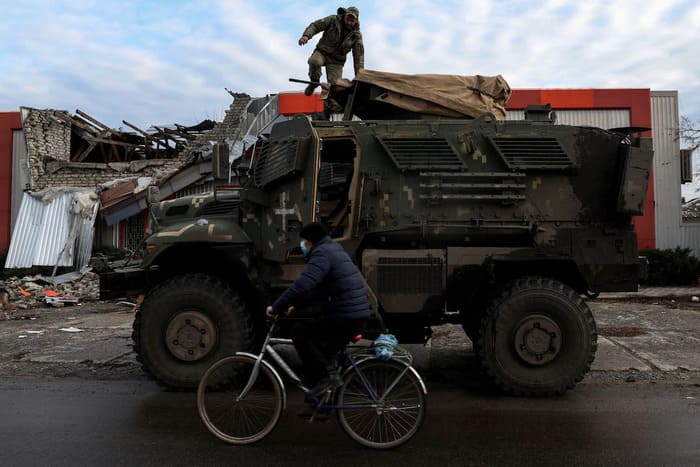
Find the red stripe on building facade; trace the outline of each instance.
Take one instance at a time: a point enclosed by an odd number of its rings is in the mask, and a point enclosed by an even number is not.
[[[19,112],[14,111],[12,112],[0,112],[0,252],[4,252],[8,250],[10,241],[11,207],[12,192],[13,142],[13,131],[21,129],[21,121]]]

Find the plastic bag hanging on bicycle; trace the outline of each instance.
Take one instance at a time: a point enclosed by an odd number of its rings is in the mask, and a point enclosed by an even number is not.
[[[374,347],[376,357],[384,360],[388,360],[392,358],[395,352],[395,348],[398,344],[397,338],[392,334],[381,334],[372,344],[373,349]]]

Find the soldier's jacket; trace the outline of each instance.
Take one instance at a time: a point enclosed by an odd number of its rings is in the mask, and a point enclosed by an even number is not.
[[[308,26],[302,34],[310,38],[322,31],[324,32],[315,49],[321,52],[329,59],[340,64],[344,64],[346,60],[346,54],[352,50],[353,56],[355,74],[364,67],[364,48],[358,20],[354,28],[349,32],[343,29],[343,14],[337,14],[328,16],[313,22]]]

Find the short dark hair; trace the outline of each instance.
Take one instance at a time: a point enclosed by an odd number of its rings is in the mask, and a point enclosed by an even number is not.
[[[310,223],[303,226],[303,227],[300,233],[300,237],[309,241],[313,243],[316,243],[328,235],[326,228],[322,224],[318,223]]]

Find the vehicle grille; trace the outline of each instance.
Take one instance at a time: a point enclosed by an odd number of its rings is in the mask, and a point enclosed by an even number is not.
[[[295,174],[303,165],[302,161],[297,159],[306,153],[300,146],[308,143],[308,139],[292,138],[276,141],[272,141],[264,147],[262,153],[256,158],[253,180],[257,188],[263,187],[276,180]]]
[[[407,258],[387,257],[380,257],[377,264],[378,272],[378,292],[382,294],[441,294],[443,287],[443,265],[442,258],[432,257],[411,257]]]
[[[228,200],[226,201],[217,201],[210,203],[202,208],[198,215],[200,216],[213,215],[220,215],[234,213],[239,205],[239,200]]]

